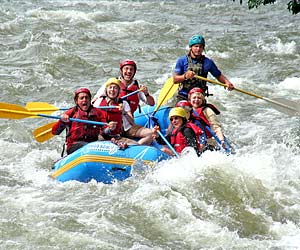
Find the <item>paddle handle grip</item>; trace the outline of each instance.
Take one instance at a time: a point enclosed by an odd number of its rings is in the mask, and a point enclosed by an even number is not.
[[[107,123],[94,121],[86,120],[79,119],[75,118],[69,118],[70,121],[85,123],[90,124],[103,126],[108,124]],[[61,117],[60,116],[56,116],[41,114],[36,114],[37,116],[49,118],[56,119],[61,119]]]

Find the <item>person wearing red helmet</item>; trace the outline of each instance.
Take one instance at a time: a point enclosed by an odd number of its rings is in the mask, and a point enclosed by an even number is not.
[[[105,134],[110,133],[110,130],[113,130],[116,126],[114,122],[109,123],[107,127],[102,127],[95,125],[77,122],[71,122],[68,118],[74,118],[83,120],[87,120],[101,122],[106,122],[106,113],[98,109],[94,108],[91,104],[91,94],[88,88],[78,88],[74,94],[74,98],[75,106],[71,108],[61,115],[61,119],[53,125],[52,130],[52,134],[59,135],[65,128],[67,132],[66,139],[67,154],[70,154],[88,143],[95,141],[99,139],[103,139],[102,135]]]
[[[175,106],[176,107],[182,107],[184,110],[185,108],[185,110],[187,114],[187,120],[189,120],[191,115],[192,108],[193,108],[190,102],[186,100],[182,100],[178,102],[177,102]]]
[[[138,81],[134,77],[138,68],[136,64],[133,60],[127,59],[120,63],[120,74],[119,78],[120,82],[120,87],[121,89],[119,97],[130,95],[124,99],[129,103],[131,110],[132,115],[136,111],[139,106],[140,101],[148,105],[153,106],[155,105],[155,100],[150,94],[148,88],[144,85],[139,85]],[[97,98],[98,98],[104,94],[105,87],[104,85],[99,88],[96,94],[93,98],[92,103],[94,104]],[[141,89],[138,93],[131,95],[129,94],[133,92],[138,90]]]
[[[211,130],[221,142],[223,148],[226,148],[226,139],[224,135],[222,125],[217,116],[221,112],[212,104],[207,103],[205,97],[205,93],[203,89],[199,88],[194,88],[189,91],[188,99],[191,104],[193,108],[192,119],[195,124],[203,128],[207,137],[207,146],[212,149],[217,147],[216,141],[214,140],[210,131]]]
[[[212,74],[216,79],[222,83],[226,84],[228,90],[234,89],[234,85],[226,78],[218,68],[212,59],[208,58],[203,54],[205,47],[205,42],[204,38],[200,35],[195,35],[190,38],[189,43],[189,52],[185,55],[178,58],[175,67],[173,76],[174,80],[174,83],[179,83],[180,85],[177,98],[179,100],[188,98],[188,93],[191,89],[195,87],[199,87],[205,91],[206,95],[208,94],[208,90],[206,82],[196,77],[198,75],[207,78],[208,73]]]
[[[135,75],[137,70],[137,66],[135,62],[133,60],[127,59],[120,63],[120,74],[121,88],[120,97],[127,95],[139,89],[141,89],[142,90],[135,95],[131,95],[125,99],[129,104],[130,105],[132,114],[135,112],[139,105],[140,101],[141,101],[148,105],[153,106],[155,105],[155,101],[153,97],[153,96],[150,95],[148,88],[144,85],[139,85],[138,81],[134,78]]]

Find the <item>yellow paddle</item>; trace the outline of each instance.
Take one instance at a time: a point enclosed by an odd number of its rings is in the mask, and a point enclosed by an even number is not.
[[[0,103],[0,118],[15,119],[19,119],[33,117],[37,116],[55,119],[61,119],[61,117],[59,116],[55,116],[43,114],[40,114],[28,111],[27,109],[21,106],[15,104],[5,103]],[[102,125],[107,125],[107,123],[95,121],[78,119],[76,118],[69,118],[70,121],[79,122],[90,124],[104,126]]]
[[[61,110],[68,110],[68,108],[59,108],[45,102],[31,102],[27,103],[25,108],[29,111],[32,112],[37,112],[46,114],[50,114],[56,111]]]
[[[55,136],[52,133],[52,129],[53,125],[57,122],[51,122],[53,123],[49,123],[34,130],[33,133],[35,140],[41,143],[45,141],[50,140],[50,139]]]
[[[24,118],[33,117],[37,115],[35,114],[30,112],[25,108],[24,108],[21,106],[14,104],[6,103],[2,103],[1,101],[0,106],[0,118],[13,119],[20,119]]]
[[[276,109],[281,112],[286,113],[289,115],[294,116],[299,116],[300,114],[300,103],[294,102],[289,100],[285,100],[282,98],[276,98],[276,100],[274,100],[246,91],[238,88],[234,88],[234,90],[251,96],[257,98],[261,99],[268,102],[272,104],[274,104],[277,106],[272,106]],[[195,76],[199,79],[218,85],[225,87],[226,87],[226,85],[217,81],[205,78],[200,76]]]
[[[153,116],[157,111],[158,111],[160,107],[164,104],[171,98],[172,98],[176,91],[178,90],[179,84],[175,84],[173,80],[173,77],[172,77],[168,79],[163,87],[160,92],[157,103],[156,107],[154,110]]]
[[[62,110],[66,110],[69,108],[59,108],[47,103],[43,102],[30,102],[26,104],[26,109],[32,112],[38,112],[42,113],[49,114],[55,111]],[[47,141],[53,137],[52,132],[52,127],[54,123],[49,123],[34,130],[33,134],[36,141],[41,142]],[[142,90],[143,89],[139,89],[122,97],[122,99],[124,99],[129,96],[136,94]],[[120,109],[120,105],[118,106],[100,106],[96,108],[100,108],[107,109],[110,108],[116,108]],[[11,117],[7,117],[5,118],[9,118]]]
[[[0,118],[11,119],[19,119],[33,117],[37,117],[37,116],[55,119],[59,119],[62,117],[58,116],[54,116],[43,114],[34,113],[29,111],[25,108],[21,106],[15,104],[5,103],[0,103]],[[35,139],[40,142],[42,142],[48,139],[52,138],[52,134],[51,130],[54,123],[50,123],[43,126],[35,130],[34,133]],[[102,125],[107,125],[107,123],[95,121],[85,120],[74,118],[69,118],[70,121],[85,123],[90,124],[104,126]]]

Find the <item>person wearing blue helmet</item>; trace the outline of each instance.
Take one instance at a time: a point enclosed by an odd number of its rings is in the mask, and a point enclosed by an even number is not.
[[[176,64],[173,75],[174,83],[179,83],[178,97],[177,95],[178,100],[187,100],[189,91],[194,87],[198,87],[202,89],[208,97],[208,88],[206,82],[195,77],[198,75],[207,78],[208,73],[212,74],[216,79],[222,83],[226,84],[228,90],[233,90],[234,86],[222,73],[218,68],[212,59],[209,58],[204,55],[203,52],[205,48],[205,39],[200,35],[193,35],[189,41],[189,52],[185,55],[178,58]]]

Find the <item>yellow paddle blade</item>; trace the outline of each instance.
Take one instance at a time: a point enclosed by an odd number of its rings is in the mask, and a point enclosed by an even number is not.
[[[51,122],[53,123],[49,123],[34,130],[33,133],[35,140],[41,143],[42,142],[49,140],[55,136],[52,133],[52,129],[53,125],[57,122]]]
[[[173,80],[173,76],[166,81],[166,82],[159,95],[156,107],[154,111],[154,113],[164,104],[170,99],[171,99],[177,90],[178,90],[179,84],[175,84]]]
[[[19,119],[31,117],[36,117],[36,114],[34,114],[30,112],[25,108],[21,106],[14,104],[6,103],[2,103],[1,101],[0,106],[0,118],[11,119]]]
[[[60,109],[52,105],[45,102],[30,102],[26,104],[26,109],[31,112],[41,113],[46,114],[50,114]]]

